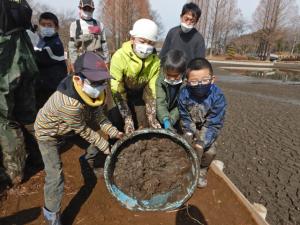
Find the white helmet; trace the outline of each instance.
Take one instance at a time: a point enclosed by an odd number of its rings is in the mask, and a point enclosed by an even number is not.
[[[154,42],[157,41],[158,29],[158,25],[157,27],[156,23],[149,19],[144,19],[144,18],[136,21],[133,26],[133,29],[129,32],[131,36],[136,37],[144,38]]]

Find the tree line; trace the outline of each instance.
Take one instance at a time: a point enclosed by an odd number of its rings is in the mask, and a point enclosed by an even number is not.
[[[252,21],[246,21],[237,5],[237,0],[193,0],[202,10],[202,15],[200,20],[197,25],[198,29],[204,36],[209,55],[216,54],[226,54],[229,49],[234,49],[238,54],[256,57],[262,60],[268,59],[271,53],[284,53],[288,55],[296,55],[300,53],[300,18],[297,5],[295,0],[261,0],[253,14]]]
[[[227,55],[230,51],[236,54],[254,57],[264,60],[268,59],[271,53],[281,53],[290,56],[296,56],[300,54],[300,16],[298,10],[298,6],[295,0],[260,0],[251,21],[246,21],[241,12],[237,4],[237,0],[193,0],[187,2],[193,2],[199,5],[202,11],[201,17],[196,27],[204,37],[208,55]],[[135,21],[140,18],[147,18],[152,19],[160,26],[160,36],[163,40],[163,35],[164,31],[160,16],[157,11],[153,10],[148,0],[101,0],[95,11],[99,20],[103,22],[106,30],[109,46],[112,52],[119,48],[123,42],[130,38],[129,33]],[[77,18],[77,8],[64,11],[59,11],[51,9],[35,0],[28,0],[34,11],[33,20],[37,23],[37,16],[44,11],[52,11],[56,13],[60,21],[60,31],[61,39],[66,47],[69,39],[69,24]]]

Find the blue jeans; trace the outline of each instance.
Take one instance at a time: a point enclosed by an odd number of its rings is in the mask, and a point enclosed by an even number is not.
[[[62,198],[64,191],[64,177],[62,167],[62,162],[59,153],[58,149],[57,140],[52,141],[38,141],[39,146],[45,167],[45,171],[46,175],[45,179],[44,194],[45,207],[50,211],[55,213],[60,211]],[[87,150],[87,154],[85,156],[86,159],[91,159],[97,155],[98,150],[95,146],[90,145]]]

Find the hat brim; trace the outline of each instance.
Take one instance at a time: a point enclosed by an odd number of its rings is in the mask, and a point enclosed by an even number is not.
[[[89,4],[85,4],[81,6],[81,4],[79,7],[83,8],[87,6],[93,9],[95,9],[95,7]]]
[[[112,78],[111,77],[108,72],[109,71],[93,70],[84,70],[80,72],[89,80],[92,81],[97,81],[104,80]]]

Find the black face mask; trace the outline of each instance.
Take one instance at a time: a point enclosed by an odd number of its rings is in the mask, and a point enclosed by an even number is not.
[[[212,84],[211,83],[209,84],[204,84],[206,85],[200,84],[199,84],[195,86],[190,86],[192,85],[187,86],[189,91],[190,91],[191,95],[193,95],[193,96],[201,98],[207,95],[209,92]]]

